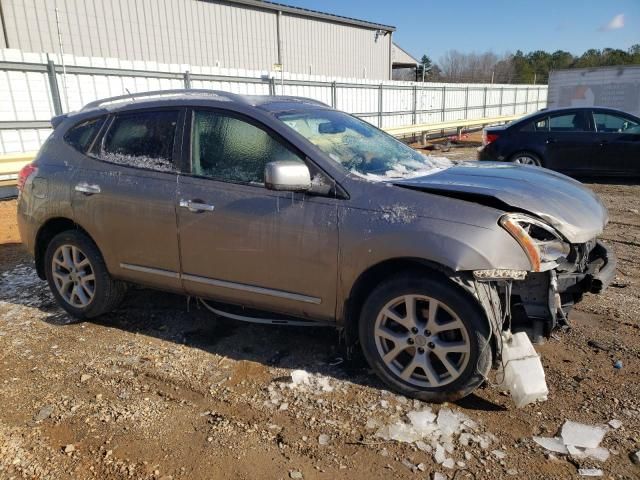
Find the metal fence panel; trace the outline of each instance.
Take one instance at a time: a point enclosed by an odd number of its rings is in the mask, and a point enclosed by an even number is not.
[[[50,130],[47,123],[52,116],[62,112],[75,110],[96,99],[142,91],[187,88],[217,89],[242,94],[278,95],[282,94],[312,98],[356,115],[373,124],[383,128],[520,114],[537,110],[546,104],[547,86],[424,83],[331,78],[323,76],[184,65],[125,61],[111,58],[77,57],[66,55],[64,59],[56,55],[34,54],[5,49],[0,51],[0,114],[0,154],[36,150],[45,140]]]

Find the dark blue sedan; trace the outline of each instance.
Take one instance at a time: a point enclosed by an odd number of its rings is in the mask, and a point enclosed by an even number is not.
[[[501,126],[487,127],[483,133],[483,145],[479,150],[478,156],[479,160],[512,162],[543,167],[576,176],[591,175],[640,175],[640,118],[618,110],[595,107],[542,110]]]

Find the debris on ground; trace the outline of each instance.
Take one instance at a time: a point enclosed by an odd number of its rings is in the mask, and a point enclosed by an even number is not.
[[[53,411],[53,406],[51,405],[46,405],[41,408],[34,418],[34,422],[40,422],[47,419],[48,418],[52,415]]]
[[[535,350],[526,332],[519,332],[514,334],[503,332],[502,352],[503,380],[499,388],[510,393],[517,407],[521,408],[529,404],[547,400],[548,392],[544,370],[539,356]]]
[[[490,434],[475,434],[479,424],[461,412],[455,412],[445,406],[441,408],[437,415],[428,407],[420,411],[412,410],[406,414],[409,423],[399,419],[392,423],[379,428],[375,435],[379,438],[413,444],[420,450],[428,453],[432,453],[434,461],[446,468],[453,469],[457,462],[449,455],[455,453],[456,441],[461,446],[466,447],[476,443],[482,450],[487,450],[496,437]],[[492,454],[499,460],[506,458],[506,453],[495,449]],[[463,461],[461,466],[465,466]]]
[[[303,370],[294,370],[291,374],[291,384],[292,388],[299,388],[303,390],[313,390],[325,392],[332,392],[333,389],[328,378],[324,376],[315,374],[310,374]]]
[[[597,448],[600,443],[603,439],[607,431],[604,427],[592,426],[567,420],[562,428],[561,436],[565,445],[586,448]]]
[[[623,424],[620,420],[614,419],[610,421],[609,420],[608,424],[611,428],[615,429],[619,429]]]
[[[594,477],[599,477],[603,476],[604,472],[600,469],[590,468],[586,468],[582,469],[582,468],[578,470],[578,474],[581,476]]]
[[[547,450],[551,452],[570,456],[575,459],[588,459],[600,462],[604,462],[610,457],[610,451],[600,445],[607,432],[607,428],[603,426],[593,426],[567,420],[564,424],[561,430],[561,436],[551,438],[534,436],[533,440]]]

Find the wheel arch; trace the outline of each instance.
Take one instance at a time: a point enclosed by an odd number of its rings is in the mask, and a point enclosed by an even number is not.
[[[44,259],[47,247],[53,238],[60,233],[71,230],[79,230],[85,235],[97,246],[90,234],[81,226],[72,220],[66,217],[55,217],[49,219],[39,228],[35,238],[34,253],[34,257],[37,274],[41,279],[45,280]]]
[[[350,348],[356,344],[358,339],[358,327],[361,311],[368,294],[379,284],[390,276],[402,273],[436,275],[472,299],[478,308],[491,333],[490,338],[490,344],[495,362],[501,353],[500,344],[498,340],[502,326],[502,319],[501,306],[498,292],[496,287],[482,282],[480,290],[469,272],[456,272],[445,266],[426,259],[410,257],[401,257],[386,260],[371,266],[361,273],[355,281],[345,302],[342,315],[339,321],[342,325],[345,343]]]

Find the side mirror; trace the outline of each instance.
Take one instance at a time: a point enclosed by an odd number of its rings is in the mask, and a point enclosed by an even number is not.
[[[310,172],[308,168],[304,163],[293,161],[277,161],[268,163],[265,167],[265,184],[267,189],[282,191],[308,191],[311,187],[311,183]]]

